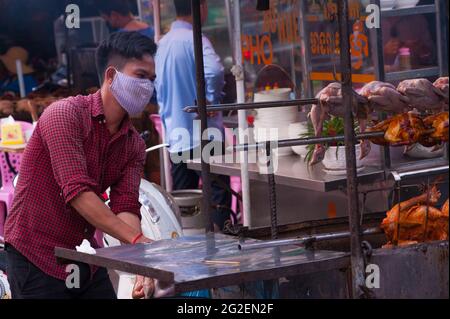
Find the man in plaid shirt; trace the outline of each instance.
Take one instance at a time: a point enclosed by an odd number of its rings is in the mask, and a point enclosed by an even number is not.
[[[149,242],[142,234],[140,224],[139,186],[145,157],[145,144],[131,123],[129,116],[142,112],[152,96],[154,89],[153,81],[155,77],[153,57],[157,48],[152,40],[136,32],[123,32],[114,34],[97,49],[97,64],[102,83],[101,89],[93,95],[71,97],[55,103],[48,107],[41,117],[24,153],[13,205],[8,215],[5,227],[5,236],[8,266],[7,271],[13,298],[43,299],[50,298],[116,298],[115,294],[106,269],[93,267],[79,263],[80,277],[80,287],[69,288],[65,281],[70,272],[66,272],[66,266],[57,264],[54,254],[55,247],[74,249],[86,238],[94,248],[100,247],[94,238],[96,228],[127,244]],[[110,187],[110,208],[102,201],[101,194]],[[140,297],[143,293],[142,282],[135,286],[134,294]]]

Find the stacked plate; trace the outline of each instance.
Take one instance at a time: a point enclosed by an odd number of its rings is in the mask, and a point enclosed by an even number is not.
[[[261,109],[256,110],[256,114],[254,124],[254,134],[256,142],[261,142],[286,139],[289,139],[289,125],[298,121],[298,110],[296,106],[290,107],[285,107],[281,106],[277,107]],[[290,99],[291,89],[289,88],[279,88],[255,93],[254,102],[264,102],[285,101]],[[281,156],[292,155],[292,149],[288,147],[289,148],[281,148],[274,151],[274,154]]]

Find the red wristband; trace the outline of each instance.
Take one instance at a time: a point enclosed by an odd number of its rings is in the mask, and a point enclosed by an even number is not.
[[[132,244],[136,244],[136,243],[143,235],[143,233],[139,233],[132,241]]]

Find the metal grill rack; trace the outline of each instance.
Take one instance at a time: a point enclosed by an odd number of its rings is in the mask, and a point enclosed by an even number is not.
[[[277,141],[276,148],[323,143],[334,141],[345,141],[347,170],[346,181],[349,224],[349,231],[336,236],[350,237],[350,251],[352,286],[352,295],[357,298],[366,296],[367,292],[364,291],[365,273],[363,246],[361,238],[363,234],[360,223],[361,219],[358,191],[355,146],[358,140],[382,136],[385,132],[374,132],[355,135],[353,128],[352,97],[352,72],[349,37],[349,11],[348,0],[337,1],[338,7],[337,15],[340,35],[344,34],[348,36],[341,36],[340,47],[340,56],[343,100],[346,107],[344,116],[345,130],[344,136],[301,139],[285,140]],[[202,132],[207,128],[206,120],[208,112],[266,108],[280,106],[279,102],[214,105],[206,106],[203,60],[200,13],[200,0],[192,0],[194,24],[193,24],[197,82],[197,106],[190,106],[185,108],[185,112],[199,112]],[[274,173],[270,171],[272,160],[273,150],[270,141],[251,145],[245,144],[235,146],[235,151],[246,151],[258,148],[264,148],[266,152],[268,173],[267,177],[269,185],[269,199],[271,211],[271,239],[277,239],[277,211]],[[213,230],[211,217],[210,174],[209,158],[201,158],[204,200],[203,207],[208,208],[209,222],[206,231],[209,232]],[[429,169],[399,173],[392,173],[396,179],[397,189],[400,189],[400,181],[411,176],[426,176],[429,184]],[[282,106],[291,106],[308,105],[318,103],[317,99],[298,99],[290,101],[283,101]],[[273,241],[269,246],[292,244],[292,240],[285,241]],[[448,164],[435,170],[436,174],[448,173]],[[202,139],[202,150],[206,145],[207,141]],[[371,229],[364,231],[369,233],[380,231]],[[386,168],[390,168],[390,162],[384,163]],[[293,239],[297,242],[304,242],[307,240]],[[390,160],[385,157],[385,162]],[[245,243],[241,246],[245,249]],[[325,240],[332,238],[321,238]]]

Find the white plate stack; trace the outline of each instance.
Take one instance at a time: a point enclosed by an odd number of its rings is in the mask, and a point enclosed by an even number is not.
[[[256,114],[254,124],[254,134],[256,142],[263,142],[267,141],[289,139],[289,125],[298,121],[298,109],[296,106],[288,107],[279,106],[281,107],[265,108],[256,110]],[[266,102],[285,101],[290,99],[290,95],[292,91],[290,88],[278,88],[255,93],[254,102]],[[274,151],[274,155],[282,156],[291,155],[293,150],[289,147],[281,148]],[[271,131],[276,134],[270,134]]]

